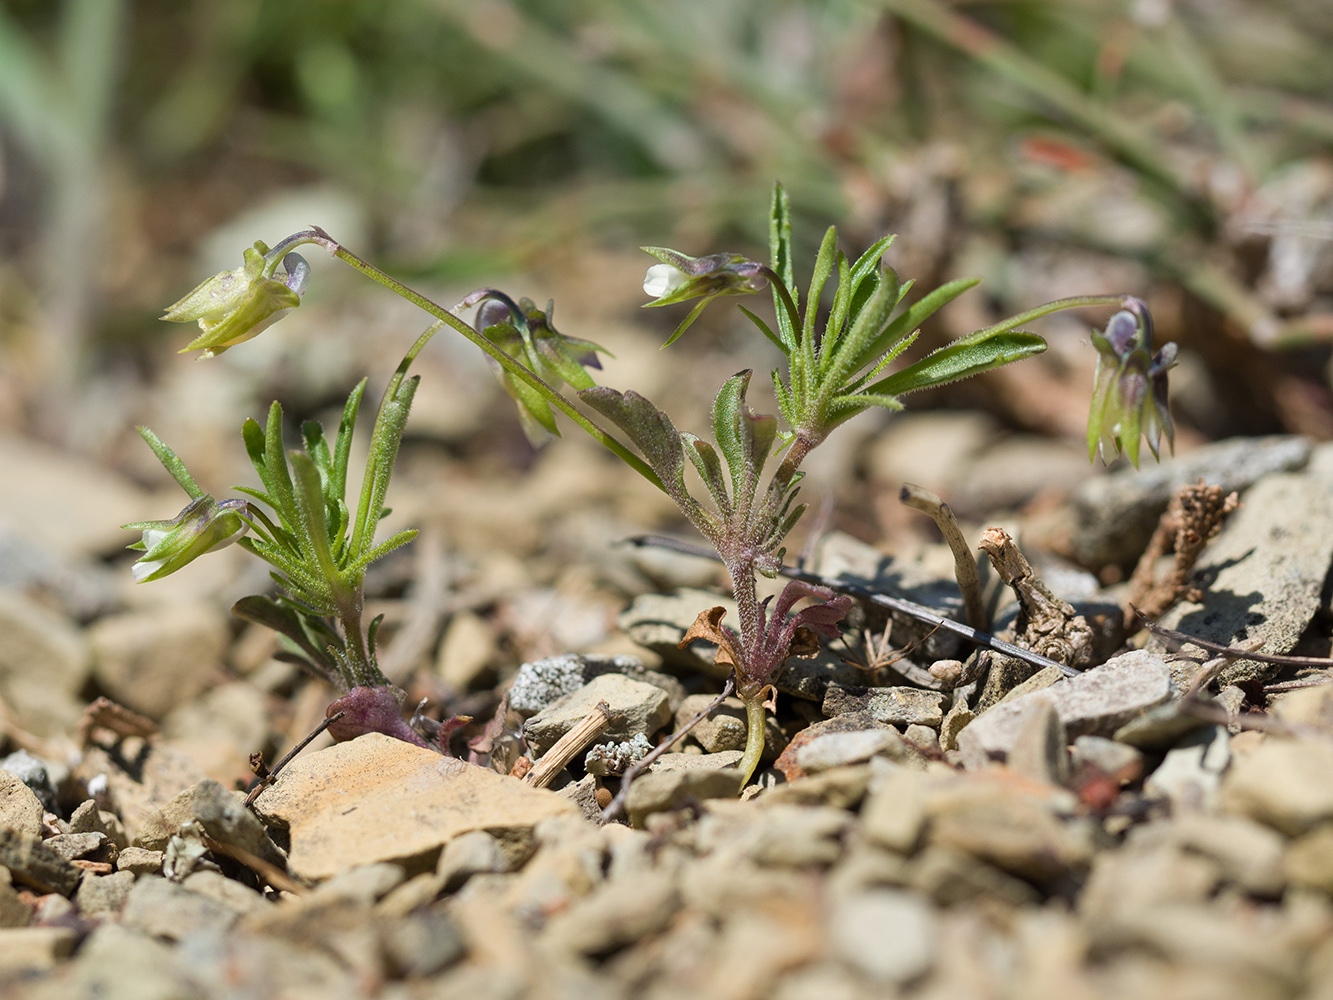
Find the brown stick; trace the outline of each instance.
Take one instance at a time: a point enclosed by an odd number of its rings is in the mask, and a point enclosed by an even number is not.
[[[1323,658],[1288,655],[1266,654],[1204,640],[1184,633],[1166,628],[1152,621],[1141,611],[1133,609],[1138,616],[1142,625],[1153,634],[1178,645],[1190,644],[1231,659],[1245,659],[1271,664],[1287,666],[1305,666],[1326,669],[1333,668],[1333,658]]]
[[[262,791],[277,778],[279,774],[290,762],[295,756],[333,723],[342,718],[345,713],[340,711],[333,715],[325,718],[313,731],[300,741],[264,776],[258,780],[250,790],[244,803],[245,807],[251,807]]]
[[[933,519],[951,550],[954,558],[956,579],[962,593],[968,623],[976,629],[985,630],[990,624],[985,610],[976,562],[952,510],[944,500],[934,493],[914,484],[903,484],[899,495],[900,503],[925,513]]]
[[[603,699],[588,716],[551,746],[522,779],[525,783],[538,787],[545,787],[576,755],[584,750],[604,731],[612,724],[614,717],[607,702]]]

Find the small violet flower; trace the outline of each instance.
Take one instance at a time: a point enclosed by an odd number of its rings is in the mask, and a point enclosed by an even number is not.
[[[1105,462],[1108,444],[1114,445],[1117,455],[1123,451],[1134,465],[1138,467],[1140,435],[1145,439],[1155,458],[1160,458],[1159,447],[1162,435],[1173,446],[1173,425],[1168,403],[1168,371],[1176,364],[1177,346],[1171,342],[1152,355],[1153,335],[1152,319],[1145,303],[1136,298],[1126,298],[1123,309],[1112,316],[1104,332],[1093,332],[1092,341],[1099,353],[1087,432],[1090,459],[1100,452]]]
[[[708,303],[718,296],[750,294],[763,289],[768,283],[768,270],[764,265],[736,254],[721,253],[699,257],[690,257],[670,249],[657,247],[642,247],[644,251],[662,262],[648,268],[643,285],[645,293],[654,299],[646,307],[664,306],[703,297],[663,346],[669,346],[691,325]]]
[[[205,494],[195,498],[176,517],[169,520],[137,522],[123,525],[123,528],[142,531],[142,540],[127,547],[145,553],[132,567],[133,578],[139,583],[156,580],[176,571],[203,554],[226,547],[246,534],[249,526],[243,515],[248,511],[248,500],[234,499],[219,502]]]
[[[310,269],[306,260],[296,253],[272,254],[264,243],[258,242],[244,252],[244,263],[241,269],[222,272],[206,280],[167,310],[162,319],[173,322],[197,321],[203,333],[181,351],[204,350],[203,358],[214,356],[257,335],[278,319],[285,310],[298,306],[307,287]],[[287,273],[284,277],[274,277],[280,261]]]

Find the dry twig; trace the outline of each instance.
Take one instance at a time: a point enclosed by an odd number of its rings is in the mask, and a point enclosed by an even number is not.
[[[985,611],[980,581],[974,556],[949,505],[934,493],[913,484],[904,484],[899,495],[900,503],[925,513],[935,522],[952,552],[955,564],[955,574],[963,599],[968,624],[977,629],[987,629],[990,624]]]
[[[523,777],[524,782],[537,787],[545,787],[566,764],[589,746],[604,731],[611,725],[615,718],[607,702],[603,700],[596,705],[594,711],[575,727],[567,732],[554,744],[546,752]]]
[[[1004,583],[1012,588],[1019,602],[1019,611],[1015,626],[1016,642],[1056,661],[1078,667],[1087,666],[1092,660],[1092,629],[1082,615],[1077,615],[1070,604],[1057,596],[1041,581],[1007,532],[993,526],[984,532],[979,547],[989,558],[992,565]]]
[[[300,741],[271,769],[262,774],[251,788],[244,803],[245,807],[252,807],[254,802],[265,788],[272,783],[296,755],[331,725],[341,719],[346,713],[339,711],[321,721],[317,727]],[[259,775],[260,767],[255,767],[252,754],[252,767]],[[262,768],[262,757],[259,763]]]

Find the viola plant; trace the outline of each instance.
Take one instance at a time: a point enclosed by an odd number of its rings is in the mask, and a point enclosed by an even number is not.
[[[956,381],[1042,352],[1044,339],[1019,327],[1064,308],[1121,306],[1096,344],[1102,354],[1088,440],[1108,439],[1137,463],[1139,430],[1147,430],[1154,455],[1161,431],[1172,434],[1164,393],[1174,345],[1151,357],[1151,322],[1141,301],[1118,296],[1077,297],[1050,302],[959,339],[898,370],[888,369],[916,340],[921,323],[978,281],[957,279],[907,304],[912,285],[880,261],[894,237],[883,238],[852,262],[839,248],[834,226],[824,236],[802,301],[795,279],[788,197],[776,186],[770,214],[770,259],[766,264],[730,252],[694,258],[666,248],[644,248],[660,262],[650,267],[644,285],[654,307],[699,300],[663,346],[679,338],[714,298],[773,291],[774,321],[741,309],[785,361],[771,376],[779,414],[758,414],[746,401],[753,371],[740,371],[725,382],[712,404],[712,442],[676,428],[669,417],[639,393],[598,386],[589,370],[599,368],[596,345],[556,331],[551,308],[482,288],[448,311],[348,251],[318,228],[296,234],[270,249],[259,243],[246,252],[244,268],[208,280],[166,313],[167,320],[197,321],[204,333],[185,348],[213,356],[251,337],[283,310],[299,305],[309,270],[293,248],[314,243],[437,318],[406,354],[380,404],[360,503],[352,517],[344,497],[351,436],[365,381],[352,392],[332,448],[316,423],[305,424],[303,450],[284,451],[281,409],[274,403],[265,428],[247,420],[242,437],[264,488],[237,488],[250,499],[217,502],[200,490],[175,454],[147,430],[144,437],[192,499],[176,520],[128,525],[144,532],[136,579],[156,579],[232,540],[272,564],[280,595],[244,598],[233,611],[283,634],[300,660],[349,691],[329,709],[347,712],[333,733],[341,739],[371,730],[426,743],[401,717],[401,695],[380,673],[375,656],[375,622],[362,631],[362,592],[366,566],[411,539],[412,531],[373,541],[417,380],[406,371],[429,338],[446,324],[486,352],[534,442],[557,432],[556,413],[562,413],[665,493],[717,551],[730,575],[737,608],[736,630],[723,624],[724,608],[703,609],[684,641],[702,638],[714,643],[747,709],[747,746],[739,767],[748,781],[762,755],[766,696],[789,658],[817,652],[818,636],[835,637],[851,599],[810,583],[790,582],[774,601],[758,599],[758,578],[776,576],[784,564],[784,542],[806,508],[796,500],[805,458],[844,422],[871,408],[899,410],[906,394]],[[620,430],[632,449],[584,413],[560,390],[567,385],[584,405]],[[473,325],[457,314],[475,306]],[[686,480],[687,462],[703,487]]]

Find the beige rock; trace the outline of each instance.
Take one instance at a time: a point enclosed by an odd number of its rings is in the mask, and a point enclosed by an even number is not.
[[[13,885],[12,876],[7,868],[0,867],[0,928],[27,926],[32,919],[33,909],[22,900]]]
[[[523,733],[530,747],[541,754],[595,710],[600,702],[605,701],[612,713],[624,717],[623,723],[615,723],[598,737],[599,741],[627,740],[640,733],[650,737],[669,723],[671,716],[667,693],[654,685],[609,672],[595,678],[577,690],[558,699],[545,707],[524,724]]]
[[[649,872],[605,883],[591,895],[578,900],[549,923],[543,936],[547,944],[555,950],[595,955],[632,943],[665,927],[680,907],[680,895],[671,878],[661,873]]]
[[[729,697],[708,717],[702,720],[691,730],[690,737],[711,753],[730,750],[743,750],[746,743],[746,710],[740,698]],[[774,761],[785,747],[787,742],[772,715],[765,715],[765,747],[762,758],[765,763]],[[675,727],[679,728],[714,701],[714,695],[701,694],[685,697],[676,712]]]
[[[226,930],[240,917],[240,911],[236,908],[162,878],[150,876],[137,879],[125,902],[121,917],[124,925],[156,937],[177,940],[197,932]]]
[[[1247,815],[1291,835],[1297,835],[1333,819],[1333,743],[1312,739],[1266,740],[1248,752],[1235,754],[1230,768],[1222,780],[1220,803],[1222,810]]]
[[[43,832],[42,823],[43,807],[36,795],[17,775],[5,770],[0,770],[0,826],[39,838]]]
[[[91,665],[90,649],[75,623],[65,616],[19,592],[0,591],[0,632],[5,638],[0,644],[0,694],[29,731],[45,736],[66,732],[77,720],[80,707],[75,697],[87,679]]]
[[[97,795],[102,804],[114,809],[122,818],[125,833],[133,840],[147,815],[155,812],[182,791],[204,780],[205,776],[190,758],[171,748],[133,738],[120,743],[114,756],[96,745],[86,750],[74,774],[91,795]]]
[[[146,817],[134,842],[136,846],[152,851],[164,851],[170,839],[178,833],[183,824],[197,820],[209,836],[220,842],[240,849],[280,868],[284,865],[283,856],[272,842],[260,821],[245,806],[243,793],[228,790],[209,778],[179,793],[157,812]]]
[[[81,879],[76,899],[79,914],[86,917],[104,917],[117,915],[123,909],[136,878],[131,872],[122,870],[106,875],[96,875],[86,871]]]
[[[0,929],[0,980],[50,969],[62,958],[69,956],[73,951],[76,941],[76,935],[73,929],[68,927],[12,927]]]
[[[496,656],[498,645],[494,628],[485,620],[473,613],[464,611],[453,616],[441,640],[436,657],[436,674],[453,691],[467,691],[484,674]]]
[[[1284,863],[1285,873],[1293,885],[1311,888],[1333,896],[1333,824],[1326,824],[1304,835],[1292,843],[1287,852]]]
[[[550,816],[576,812],[578,806],[555,793],[529,787],[518,780],[374,733],[296,759],[256,801],[257,810],[270,822],[290,830],[289,868],[301,878],[326,879],[348,868],[377,861],[397,861],[413,872],[435,866],[441,848],[459,834],[485,829],[503,840],[528,840],[535,825]]]
[[[117,869],[136,875],[156,874],[161,871],[164,859],[164,851],[152,851],[136,847],[129,847],[121,851],[117,859]]]
[[[226,614],[222,609],[206,603],[192,603],[105,617],[89,629],[97,679],[113,700],[158,720],[175,706],[188,702],[205,689],[222,666],[222,659],[230,639]]]

